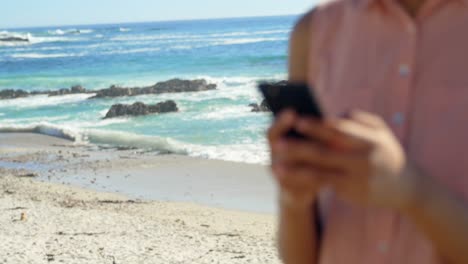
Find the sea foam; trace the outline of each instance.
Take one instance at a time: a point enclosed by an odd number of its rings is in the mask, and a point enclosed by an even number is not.
[[[70,94],[72,95],[54,96],[50,97],[47,95],[41,95],[33,96],[22,98],[2,100],[0,102],[0,108],[6,108],[11,107],[20,108],[34,108],[43,106],[52,105],[56,106],[57,105],[73,103],[82,101],[88,99],[96,94]]]
[[[226,145],[211,146],[192,144],[179,141],[169,138],[143,135],[125,132],[93,129],[81,129],[68,126],[58,125],[43,122],[29,125],[8,125],[0,124],[0,133],[36,133],[60,138],[72,141],[76,144],[92,144],[100,146],[114,147],[135,148],[142,150],[151,151],[162,154],[172,154],[187,155],[201,158],[258,164],[267,164],[269,159],[269,153],[265,142],[257,143],[259,142],[250,143]]]

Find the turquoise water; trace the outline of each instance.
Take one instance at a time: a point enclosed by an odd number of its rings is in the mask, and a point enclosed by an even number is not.
[[[251,113],[247,104],[260,101],[261,97],[255,89],[257,81],[268,79],[280,80],[286,77],[287,41],[293,24],[297,17],[293,16],[269,17],[106,25],[13,29],[0,30],[0,36],[18,36],[30,39],[30,43],[0,43],[0,89],[53,90],[79,84],[89,89],[107,88],[111,85],[132,86],[148,85],[175,77],[188,79],[203,78],[218,85],[217,91],[87,100],[91,95],[80,94],[55,97],[37,96],[26,98],[0,101],[0,131],[32,130],[42,133],[70,137],[81,143],[88,143],[146,148],[156,151],[169,151],[201,157],[257,163],[267,162],[268,156],[264,134],[271,118],[269,114]],[[177,113],[131,118],[101,120],[112,104],[137,102],[155,103],[169,99],[175,100],[181,111]]]

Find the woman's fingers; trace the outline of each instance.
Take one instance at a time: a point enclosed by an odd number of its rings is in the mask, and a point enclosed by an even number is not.
[[[329,143],[335,141],[338,136],[339,138],[339,131],[330,126],[326,123],[322,121],[311,118],[301,118],[295,125],[295,129],[300,133],[309,138],[315,140],[325,143]]]
[[[367,143],[354,135],[358,134],[364,128],[355,122],[343,120],[339,120],[324,122],[308,118],[304,118],[297,121],[295,128],[301,133],[312,140],[315,140],[330,147],[335,150],[350,150],[361,149],[367,147]],[[348,127],[348,123],[351,123],[352,133],[343,127]]]
[[[386,125],[385,121],[380,117],[371,113],[359,110],[352,110],[349,115],[351,120],[353,120],[363,125],[367,126],[371,128],[378,128],[385,127]]]
[[[343,185],[347,183],[346,174],[341,172],[319,169],[313,166],[301,165],[284,166],[276,165],[273,168],[274,175],[280,186],[285,189],[292,191],[302,192],[307,190],[316,191],[325,186],[330,187],[337,190],[342,188]]]
[[[268,139],[271,145],[275,143],[280,139],[292,128],[293,128],[295,123],[297,119],[297,116],[294,111],[290,110],[286,110],[283,112],[278,116],[273,124],[268,131]]]
[[[286,164],[306,164],[310,166],[314,166],[317,168],[325,168],[335,170],[339,170],[349,165],[351,161],[346,155],[329,149],[314,141],[298,140],[290,140],[284,139],[274,146],[274,150],[277,159],[276,162],[280,162]]]

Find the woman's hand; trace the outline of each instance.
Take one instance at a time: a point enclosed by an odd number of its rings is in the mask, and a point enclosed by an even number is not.
[[[281,204],[290,207],[301,209],[306,209],[310,210],[311,206],[315,200],[319,189],[317,170],[309,164],[303,162],[299,159],[292,159],[289,152],[284,148],[288,148],[289,143],[296,143],[303,147],[307,147],[308,142],[304,140],[297,140],[287,139],[283,136],[298,123],[299,117],[292,111],[285,111],[277,118],[271,127],[268,132],[268,136],[272,157],[272,170],[279,187],[280,193],[280,200]]]
[[[332,187],[336,194],[343,199],[366,206],[371,205],[402,209],[408,206],[412,198],[415,185],[415,173],[408,173],[406,156],[398,141],[382,119],[374,115],[363,112],[352,112],[349,118],[328,122],[322,122],[311,119],[301,119],[297,117],[289,120],[295,129],[313,140],[306,141],[280,140],[274,141],[273,149],[279,160],[274,164],[281,169],[275,172],[284,181],[300,173],[304,189],[311,189],[311,184],[316,188],[325,185]]]

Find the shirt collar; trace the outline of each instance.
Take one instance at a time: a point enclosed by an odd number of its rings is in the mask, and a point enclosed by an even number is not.
[[[382,1],[380,0],[354,0],[357,2],[357,6],[360,8],[364,9],[369,7],[372,4],[378,1]],[[448,0],[450,1],[454,1],[459,2],[467,6],[468,6],[468,0]],[[444,1],[446,0],[442,0]]]

